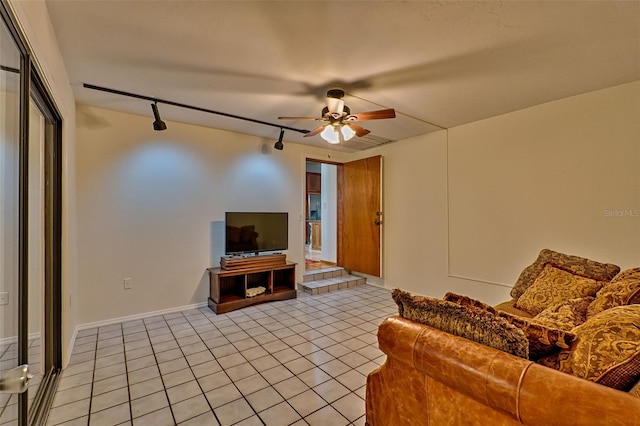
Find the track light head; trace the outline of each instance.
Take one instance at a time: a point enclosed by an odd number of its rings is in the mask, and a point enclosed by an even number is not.
[[[280,134],[277,142],[275,143],[274,148],[277,150],[283,150],[283,143],[284,129],[280,129]]]
[[[166,130],[167,127],[165,122],[161,120],[157,106],[157,102],[153,102],[155,103],[151,104],[155,120],[153,123],[153,129],[156,131],[161,131]]]

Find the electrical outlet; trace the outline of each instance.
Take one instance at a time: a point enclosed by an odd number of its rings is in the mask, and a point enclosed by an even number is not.
[[[9,293],[7,292],[0,292],[0,305],[7,305],[9,302]]]
[[[133,283],[132,278],[124,278],[123,283],[124,281],[124,289],[133,289]]]

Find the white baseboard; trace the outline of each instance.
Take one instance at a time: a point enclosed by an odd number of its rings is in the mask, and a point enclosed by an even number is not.
[[[79,331],[94,328],[107,326],[120,323],[138,320],[146,318],[194,309],[199,309],[208,306],[207,302],[202,302],[196,304],[188,305],[161,310],[137,314],[88,323],[80,324],[76,326],[70,343],[64,368],[66,368],[70,360],[77,336]]]
[[[77,326],[74,329],[73,334],[70,340],[70,343],[67,349],[67,352],[66,357],[63,357],[63,363],[62,368],[63,370],[67,368],[68,364],[69,364],[76,338],[79,330]]]
[[[0,341],[0,346],[7,346],[16,343],[17,345],[18,341],[18,337],[16,336],[8,336],[10,337],[1,338]],[[37,333],[32,333],[28,334],[28,341],[31,341],[40,338],[41,334],[40,332],[35,332]]]

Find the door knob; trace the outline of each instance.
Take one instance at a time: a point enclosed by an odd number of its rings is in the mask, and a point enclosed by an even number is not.
[[[28,387],[28,383],[34,376],[30,373],[28,364],[24,364],[8,371],[0,377],[0,393],[22,393],[26,391]]]

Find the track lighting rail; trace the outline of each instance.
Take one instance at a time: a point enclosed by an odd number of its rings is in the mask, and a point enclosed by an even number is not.
[[[296,128],[268,122],[223,112],[213,110],[181,103],[133,93],[118,90],[94,85],[86,83],[83,83],[83,87],[88,89],[100,91],[149,101],[156,103],[160,103],[197,111],[214,114],[255,123],[273,127],[297,132],[305,134],[310,132],[309,130]]]

